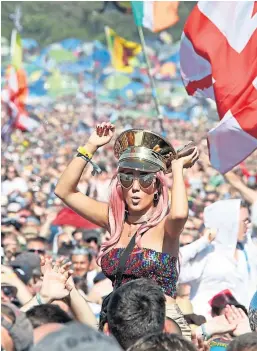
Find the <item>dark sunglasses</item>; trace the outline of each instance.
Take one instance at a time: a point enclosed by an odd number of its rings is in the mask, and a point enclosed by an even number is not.
[[[13,286],[1,286],[1,289],[6,296],[11,297],[16,297],[17,293],[17,288]]]
[[[42,255],[45,254],[45,250],[37,249],[32,249],[28,250],[28,252],[42,254]]]
[[[144,188],[145,189],[149,188],[153,183],[153,182],[156,178],[156,175],[153,173],[139,175],[137,178],[134,174],[118,173],[118,179],[120,183],[123,188],[128,189],[132,186],[136,178],[137,179],[138,179],[140,187]]]

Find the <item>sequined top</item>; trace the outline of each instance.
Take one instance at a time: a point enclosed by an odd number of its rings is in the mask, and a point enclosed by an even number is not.
[[[162,253],[151,249],[145,248],[140,249],[135,247],[127,260],[123,277],[122,284],[131,280],[139,278],[146,278],[153,279],[162,289],[165,294],[173,298],[176,298],[176,284],[178,279],[177,262],[177,258],[167,253]],[[103,273],[112,281],[114,286],[115,280],[115,276],[118,266],[119,260],[124,248],[114,248],[102,257],[101,264]]]

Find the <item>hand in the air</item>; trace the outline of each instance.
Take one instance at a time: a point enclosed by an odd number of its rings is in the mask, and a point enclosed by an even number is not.
[[[66,288],[66,284],[73,271],[69,270],[70,266],[71,266],[71,262],[65,263],[63,258],[59,258],[53,264],[51,259],[42,259],[41,269],[44,276],[43,278],[42,285],[40,292],[40,294],[45,302],[49,303],[50,301],[61,299],[69,295],[70,291]]]
[[[213,228],[205,228],[204,230],[203,237],[205,237],[210,243],[216,238],[217,230]]]
[[[172,162],[172,166],[175,167],[178,165],[184,168],[191,168],[199,158],[199,152],[197,147],[195,145],[195,147],[191,149],[190,147],[188,150],[188,152],[185,152],[185,155],[173,160]],[[181,154],[183,155],[182,151],[184,150],[181,150]]]
[[[236,328],[232,331],[234,336],[238,336],[246,333],[251,332],[251,330],[249,320],[247,316],[244,311],[240,308],[236,308],[235,306],[231,305],[227,305],[225,309],[225,315],[229,324],[236,324]]]
[[[101,124],[97,124],[95,129],[88,141],[88,143],[97,148],[106,144],[110,142],[113,136],[115,131],[115,127],[113,124],[109,123],[103,123]]]

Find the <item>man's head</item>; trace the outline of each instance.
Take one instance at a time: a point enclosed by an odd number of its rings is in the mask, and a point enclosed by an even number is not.
[[[77,248],[77,249],[74,250],[71,256],[71,260],[73,265],[74,275],[74,276],[78,276],[81,277],[85,275],[89,271],[89,267],[92,260],[92,253],[87,249],[82,248],[82,249]]]
[[[86,230],[88,231],[84,231],[83,236],[83,240],[88,246],[90,248],[97,254],[99,250],[100,238],[100,237],[99,233],[95,230]]]
[[[209,301],[210,304],[212,309],[211,312],[212,317],[223,315],[225,314],[225,309],[227,305],[232,305],[238,308],[241,308],[246,314],[247,316],[247,309],[236,300],[229,290],[224,290],[213,297],[211,301]]]
[[[254,332],[250,333],[242,334],[231,342],[228,347],[226,351],[256,351],[257,347],[257,333]]]
[[[193,344],[181,336],[177,335],[160,332],[158,333],[152,333],[145,336],[138,340],[135,344],[130,347],[127,351],[162,351],[166,350],[179,351],[197,351]]]
[[[56,351],[62,350],[63,351],[69,351],[73,350],[80,351],[90,350],[107,351],[121,351],[120,347],[115,339],[98,332],[85,324],[74,322],[63,325],[57,324],[47,324],[36,329],[35,328],[34,341],[34,345],[31,349],[31,351],[43,351],[47,350]]]
[[[10,233],[5,235],[2,241],[2,245],[4,250],[5,256],[9,259],[15,255],[20,249],[19,244],[17,238],[15,234]]]
[[[16,351],[20,351],[27,350],[33,343],[33,330],[32,326],[30,322],[27,318],[24,312],[20,311],[17,307],[12,304],[8,303],[4,303],[1,307],[1,327],[2,325],[1,334],[4,339],[1,343],[2,347],[7,351],[15,349]]]
[[[164,331],[165,317],[165,297],[162,291],[154,281],[142,278],[142,279],[133,280],[123,285],[114,292],[108,305],[107,313],[108,329],[111,334],[114,335],[121,346],[126,349],[140,338],[149,333]]]
[[[45,238],[37,237],[38,238],[33,238],[28,240],[27,243],[27,251],[29,252],[36,253],[36,254],[44,256],[48,247],[47,241]]]
[[[64,311],[58,306],[54,304],[45,304],[37,306],[36,306],[27,311],[26,314],[27,317],[30,321],[34,329],[38,327],[49,323],[53,323],[64,324],[72,321],[68,314]]]
[[[9,166],[7,170],[6,175],[8,180],[12,180],[16,177],[18,176],[17,170],[16,170],[14,166]]]

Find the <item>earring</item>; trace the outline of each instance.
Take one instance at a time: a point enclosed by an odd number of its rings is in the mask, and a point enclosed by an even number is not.
[[[159,199],[159,193],[155,193],[154,196],[153,200],[155,208],[157,206]]]

